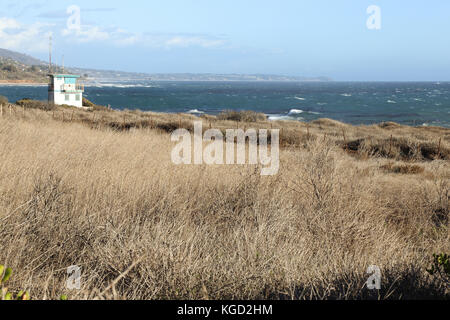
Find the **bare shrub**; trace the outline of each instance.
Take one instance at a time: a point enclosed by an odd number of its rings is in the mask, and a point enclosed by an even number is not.
[[[253,122],[264,121],[268,118],[265,114],[252,111],[240,111],[226,110],[228,111],[224,111],[217,116],[217,119],[222,120],[226,120],[244,122]]]
[[[55,106],[45,101],[39,101],[25,98],[17,101],[16,104],[23,107],[31,109],[38,109],[46,111],[51,110],[52,110],[56,107]]]

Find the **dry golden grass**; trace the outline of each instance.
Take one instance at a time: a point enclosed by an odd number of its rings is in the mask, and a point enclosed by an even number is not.
[[[204,128],[281,128],[280,173],[272,177],[261,177],[257,166],[174,166],[170,159],[172,147],[169,132],[181,126],[191,127],[195,116],[146,113],[135,111],[118,112],[106,110],[94,112],[59,108],[56,112],[16,108],[10,114],[7,108],[0,120],[0,236],[1,242],[0,261],[16,270],[10,288],[28,288],[33,299],[53,299],[64,293],[72,299],[366,299],[449,298],[447,289],[425,272],[433,252],[449,252],[450,238],[448,229],[450,174],[449,165],[450,131],[442,128],[413,128],[390,124],[355,127],[325,119],[308,124],[292,122],[256,122],[247,124],[204,117]],[[82,291],[69,291],[65,288],[66,268],[72,265],[82,266]],[[382,272],[382,290],[368,291],[364,286],[368,276],[365,272],[369,265],[378,265]],[[424,170],[396,174],[381,168],[392,164],[394,158],[397,166],[419,166]],[[422,156],[422,146],[435,147],[434,158]],[[412,154],[403,155],[401,145],[416,146]],[[364,139],[355,149],[350,142]]]

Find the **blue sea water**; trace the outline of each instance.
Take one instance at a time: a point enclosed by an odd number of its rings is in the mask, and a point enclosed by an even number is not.
[[[308,121],[320,118],[329,118],[353,124],[368,124],[391,121],[407,125],[422,125],[450,127],[450,82],[282,82],[140,82],[142,83],[102,84],[86,86],[85,97],[97,104],[108,105],[118,109],[138,109],[159,112],[189,112],[195,114],[217,114],[224,110],[252,110],[267,114],[270,119],[289,119]],[[5,95],[11,102],[25,97],[40,100],[47,100],[47,91],[45,86],[0,86],[0,95]]]

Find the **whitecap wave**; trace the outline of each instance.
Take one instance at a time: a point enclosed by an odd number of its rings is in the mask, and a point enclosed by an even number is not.
[[[353,94],[345,93],[340,95],[346,97],[351,97],[352,95]]]
[[[268,120],[272,121],[283,120],[304,120],[304,118],[300,117],[295,117],[287,115],[266,115],[268,116]]]
[[[398,102],[391,100],[387,100],[387,103],[395,104]]]
[[[305,120],[305,118],[300,116],[302,114],[306,114],[304,115],[311,114],[317,115],[321,114],[318,112],[299,110],[301,109],[291,109],[288,113],[284,114],[266,114],[269,120],[275,121],[278,120],[294,120],[298,121]]]
[[[298,109],[291,109],[288,114],[289,115],[295,115],[303,113],[305,111]]]
[[[317,115],[321,114],[320,112],[308,111],[306,111],[298,109],[291,109],[288,114],[288,116],[296,116],[296,117],[300,114],[313,114]]]
[[[199,109],[192,109],[194,110],[190,110],[186,113],[191,114],[204,114],[204,112],[202,111],[197,110]]]
[[[106,88],[157,88],[160,86],[154,85],[134,84],[125,84],[105,83],[99,83],[89,84],[89,83],[85,85],[85,87],[89,87]]]
[[[302,101],[307,100],[304,98],[295,96],[294,99]]]

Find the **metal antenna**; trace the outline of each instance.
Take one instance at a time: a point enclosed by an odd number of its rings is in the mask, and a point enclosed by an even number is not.
[[[64,74],[65,73],[64,70],[64,55],[62,55],[62,73]]]
[[[49,72],[51,75],[52,71],[52,36],[50,33],[49,40]]]

